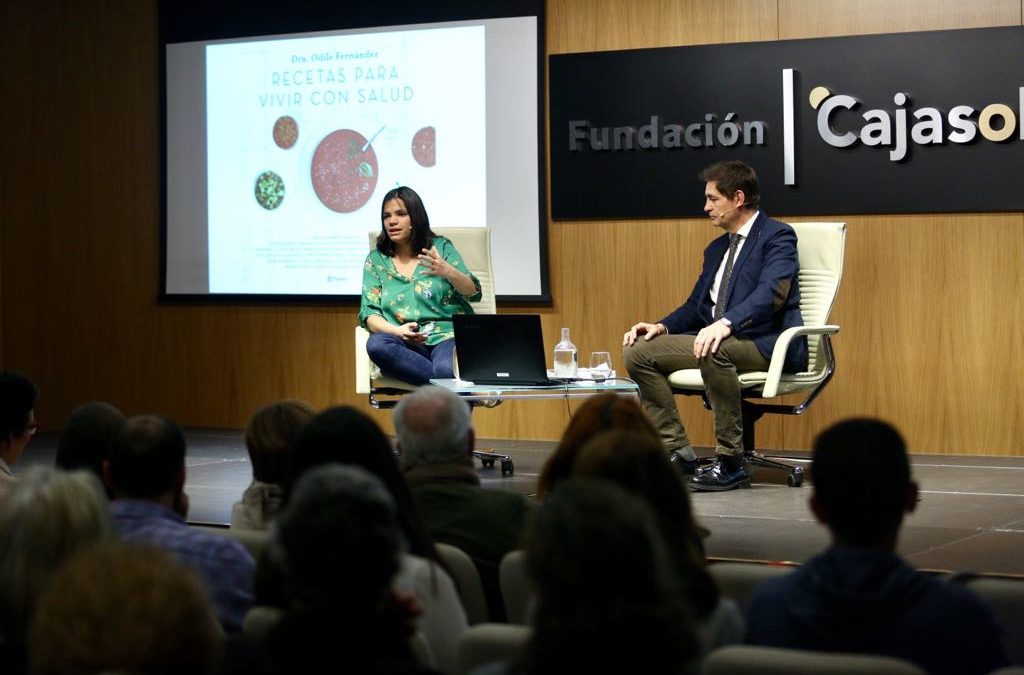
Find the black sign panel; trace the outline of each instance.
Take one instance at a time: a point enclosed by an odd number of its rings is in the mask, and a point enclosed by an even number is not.
[[[550,56],[552,211],[554,218],[678,217],[702,215],[703,187],[696,175],[707,165],[725,159],[743,159],[758,171],[765,210],[779,215],[1024,211],[1024,180],[1020,177],[1024,150],[1024,27],[1012,27],[559,55]]]

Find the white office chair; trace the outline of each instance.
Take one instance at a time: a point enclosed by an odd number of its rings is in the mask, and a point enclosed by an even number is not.
[[[459,639],[457,650],[458,674],[467,674],[487,664],[498,663],[511,663],[517,660],[528,642],[532,632],[529,627],[523,626],[493,623],[483,623],[469,627]]]
[[[839,326],[826,323],[834,303],[842,276],[846,231],[846,223],[792,223],[798,239],[800,307],[804,325],[784,330],[776,343],[767,371],[747,372],[739,376],[744,397],[767,399],[794,393],[806,393],[805,399],[797,405],[755,403],[743,400],[744,454],[749,464],[788,471],[787,482],[791,487],[799,487],[803,481],[803,469],[770,459],[755,450],[755,422],[766,413],[801,415],[830,381],[835,369],[835,360],[829,337],[839,332]],[[671,373],[667,379],[675,393],[687,395],[703,395],[705,407],[710,408],[699,369],[685,369]],[[808,370],[798,373],[784,373],[782,369],[787,349],[792,340],[801,335],[808,336]]]
[[[914,664],[899,658],[866,654],[834,653],[745,645],[732,645],[712,651],[705,659],[701,671],[703,675],[925,675],[924,671]]]
[[[499,582],[506,613],[507,622],[511,624],[524,625],[528,624],[533,601],[533,594],[525,570],[525,552],[520,549],[511,551],[504,556],[499,566]]]
[[[489,613],[485,594],[478,570],[472,559],[461,549],[452,545],[439,542],[434,545],[452,576],[458,591],[466,616],[469,626],[489,622]]]
[[[719,589],[722,595],[735,601],[741,612],[746,615],[749,609],[750,603],[754,590],[761,582],[788,574],[796,569],[796,565],[784,565],[755,562],[729,561],[716,561],[708,565],[708,570]]]
[[[470,304],[477,314],[495,314],[496,310],[490,242],[490,228],[461,227],[457,228],[432,228],[435,233],[451,240],[461,255],[467,267],[480,280],[482,295],[479,301]],[[371,406],[378,409],[392,408],[401,395],[415,389],[414,385],[384,375],[370,359],[366,351],[366,344],[370,332],[357,324],[355,333],[356,394],[367,394]],[[369,243],[371,250],[375,245],[380,229],[369,233]]]
[[[496,314],[493,267],[490,244],[491,234],[490,228],[478,227],[453,227],[449,228],[432,228],[435,234],[446,237],[455,245],[467,267],[479,280],[481,287],[481,299],[470,304],[476,314]],[[383,374],[368,356],[366,349],[369,332],[358,324],[355,328],[355,363],[356,393],[368,395],[370,406],[376,409],[388,409],[394,407],[402,395],[414,390],[416,386]],[[478,449],[473,455],[482,461],[484,467],[490,468],[499,461],[503,477],[514,473],[514,465],[510,456]],[[380,229],[368,232],[370,249],[375,248]],[[458,374],[457,352],[455,358],[455,370]]]

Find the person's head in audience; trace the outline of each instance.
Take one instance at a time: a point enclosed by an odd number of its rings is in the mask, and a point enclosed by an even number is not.
[[[301,401],[281,401],[262,407],[253,414],[245,431],[245,442],[253,468],[253,480],[237,503],[232,507],[231,526],[244,529],[266,529],[281,508],[283,501],[283,484],[288,476],[295,452],[295,447],[301,428],[316,415],[312,407]]]
[[[71,415],[65,424],[57,440],[55,464],[59,468],[70,470],[83,469],[90,471],[103,481],[103,462],[108,455],[110,446],[125,424],[126,418],[120,410],[108,403],[96,401],[81,405],[73,410]]]
[[[679,581],[649,505],[610,482],[594,479],[574,479],[561,483],[540,506],[526,535],[525,569],[538,598],[533,617],[533,633],[523,655],[522,669],[529,673],[618,672],[681,673],[699,650],[693,622],[679,591]]]
[[[299,478],[284,509],[276,518],[268,545],[268,556],[282,572],[284,615],[268,632],[265,642],[271,672],[320,672],[323,660],[343,652],[347,672],[374,672],[377,662],[415,662],[407,643],[407,617],[401,610],[401,604],[392,601],[391,582],[399,570],[404,541],[394,500],[380,479],[359,466],[332,463],[309,469]]]
[[[49,585],[54,572],[65,559],[84,546],[114,536],[114,529],[108,510],[107,499],[97,478],[86,471],[65,472],[49,467],[36,467],[25,472],[0,503],[0,638],[12,645],[24,645],[31,618],[39,598]]]
[[[422,387],[402,397],[394,411],[394,423],[402,467],[407,470],[416,466],[463,463],[472,462],[471,455],[474,444],[474,432],[472,427],[470,409],[466,402],[450,391],[441,387]]]
[[[895,428],[881,420],[862,418],[842,421],[827,429],[818,436],[814,444],[811,473],[814,491],[810,499],[810,506],[817,519],[827,526],[837,544],[857,547],[894,549],[904,515],[915,510],[919,488],[911,478],[909,461],[904,440]]]
[[[200,675],[217,672],[222,635],[204,590],[195,574],[167,553],[150,547],[126,545],[112,542],[89,548],[77,554],[55,574],[51,585],[40,601],[30,637],[30,657],[35,675],[66,675],[70,673],[130,673],[134,675],[179,675],[185,673]]]
[[[440,560],[435,547],[418,516],[408,487],[401,473],[390,441],[375,421],[363,413],[349,406],[335,406],[318,413],[301,431],[296,445],[295,459],[285,486],[285,499],[287,503],[298,479],[309,469],[329,463],[351,464],[361,467],[377,477],[389,491],[397,506],[400,524],[408,542],[410,553],[434,560]]]
[[[587,399],[571,418],[558,444],[542,468],[538,481],[538,494],[543,496],[550,492],[561,482],[568,478],[579,451],[592,438],[603,432],[615,429],[647,433],[657,440],[658,434],[649,419],[634,399],[608,393],[593,396]]]
[[[252,464],[254,480],[265,483],[279,485],[284,482],[298,436],[303,426],[315,416],[315,410],[305,402],[288,400],[269,404],[257,410],[250,419],[245,431],[245,442]]]
[[[11,371],[0,372],[0,459],[9,466],[15,464],[23,451],[38,428],[38,424],[35,420],[34,411],[39,395],[38,389],[32,381],[19,373]]]
[[[166,417],[155,415],[143,415],[129,418],[111,446],[105,469],[105,478],[112,489],[116,499],[131,499],[157,502],[174,509],[184,516],[184,494],[186,443],[183,431],[176,423]]]
[[[695,522],[689,492],[679,472],[674,470],[659,440],[647,434],[630,431],[611,431],[598,435],[583,447],[573,467],[572,478],[596,478],[610,481],[649,504],[660,528],[673,563],[680,576],[684,594],[696,617],[706,618],[717,606],[719,595],[717,586],[707,570],[704,555],[702,531]]]
[[[281,559],[287,596],[293,608],[314,609],[326,605],[347,604],[359,611],[369,611],[387,590],[399,567],[399,556],[404,542],[393,497],[378,478],[361,467],[341,464],[328,464],[310,469],[298,481],[286,507],[280,514],[272,531],[271,553]]]

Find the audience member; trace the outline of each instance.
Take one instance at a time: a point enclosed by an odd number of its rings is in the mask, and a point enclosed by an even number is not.
[[[181,429],[172,421],[164,417],[145,415],[129,419],[113,444],[105,468],[105,475],[116,496],[111,508],[115,523],[126,541],[151,545],[170,552],[198,572],[210,595],[218,618],[227,632],[239,632],[245,614],[252,604],[255,562],[244,547],[233,539],[189,527],[186,521],[188,500],[184,492],[185,476],[185,439]]]
[[[61,472],[49,467],[38,467],[29,470],[12,486],[6,498],[0,502],[0,661],[6,674],[26,672],[26,644],[30,623],[38,601],[49,585],[56,568],[77,550],[89,544],[114,536],[114,529],[108,511],[107,500],[98,481],[87,472]]]
[[[500,590],[498,568],[505,554],[520,547],[522,531],[532,503],[520,494],[506,490],[482,488],[473,461],[474,435],[469,406],[455,394],[441,387],[423,387],[401,398],[394,412],[394,421],[402,468],[417,508],[433,540],[458,547],[471,557],[479,570],[492,620],[505,621],[505,612]]]
[[[562,481],[568,479],[577,455],[582,447],[592,438],[603,432],[615,429],[642,432],[658,438],[658,433],[644,412],[634,399],[607,393],[590,397],[582,404],[570,420],[558,444],[542,468],[538,481],[538,494],[542,497],[549,493]]]
[[[655,516],[672,562],[679,575],[684,598],[696,622],[703,656],[718,646],[742,642],[744,635],[743,617],[735,602],[720,596],[717,585],[707,569],[701,529],[696,524],[691,506],[689,490],[679,471],[674,471],[669,458],[657,438],[646,434],[624,431],[610,431],[597,436],[583,447],[574,465],[572,477],[588,477],[604,479],[615,483],[631,494],[647,502]]]
[[[286,506],[297,480],[309,469],[326,464],[337,463],[359,466],[377,477],[389,492],[396,504],[399,523],[410,550],[400,558],[401,565],[393,585],[394,589],[414,595],[424,610],[416,624],[434,654],[439,671],[456,672],[456,649],[458,639],[468,624],[453,581],[441,563],[435,547],[419,517],[388,438],[372,419],[352,407],[338,406],[319,412],[300,432],[291,473],[285,484]],[[280,600],[280,573],[269,560],[260,560],[264,564],[258,579],[257,598],[260,604],[278,604]]]
[[[0,373],[0,498],[1,500],[15,479],[11,468],[17,461],[39,426],[35,420],[34,409],[39,396],[37,387],[26,377],[16,372],[6,371]]]
[[[875,653],[909,660],[933,675],[982,675],[1007,664],[1008,659],[991,611],[966,589],[945,583],[910,567],[894,552],[904,515],[913,511],[918,500],[918,485],[912,481],[906,447],[898,431],[884,422],[870,419],[851,419],[832,426],[815,440],[812,462],[813,493],[810,499],[811,512],[831,533],[832,545],[790,574],[763,583],[755,590],[748,616],[748,641],[753,644],[824,651]]]
[[[84,404],[74,409],[58,437],[55,463],[58,468],[69,470],[86,469],[103,481],[103,462],[106,458],[111,444],[126,422],[126,418],[120,410],[108,403],[96,401]]]
[[[403,538],[393,497],[376,477],[358,466],[331,464],[310,469],[298,481],[285,509],[280,513],[273,528],[268,553],[283,572],[285,608],[283,617],[269,632],[264,641],[270,673],[305,673],[326,672],[325,663],[337,668],[340,673],[422,673],[407,642],[412,631],[409,601],[390,590],[399,569]]]
[[[250,420],[245,432],[245,441],[252,465],[253,481],[243,494],[242,499],[234,504],[231,515],[231,528],[265,530],[281,508],[283,497],[282,486],[300,429],[316,414],[312,407],[301,401],[284,401],[270,404],[256,411]]]
[[[692,620],[679,591],[679,581],[649,506],[612,483],[594,479],[576,479],[564,482],[542,504],[528,529],[526,544],[526,570],[537,596],[532,633],[519,664],[513,666],[513,672],[562,674],[576,672],[675,674],[694,671],[699,648]]]
[[[49,589],[41,600],[31,632],[30,651],[33,675],[128,673],[134,675],[212,675],[218,666],[221,634],[208,599],[196,575],[165,552],[148,547],[109,543],[81,551],[56,573]]]

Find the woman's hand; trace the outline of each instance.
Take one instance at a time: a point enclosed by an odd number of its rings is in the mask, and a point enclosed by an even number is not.
[[[419,325],[415,322],[409,322],[397,327],[394,334],[407,343],[420,344],[424,343],[428,337],[419,332]]]
[[[440,255],[435,246],[428,249],[423,249],[418,257],[420,265],[424,267],[429,274],[448,278],[450,273],[447,271],[455,269]]]
[[[458,293],[464,296],[472,296],[478,291],[471,277],[461,272],[445,260],[437,250],[436,246],[429,249],[423,249],[419,256],[419,264],[423,266],[429,274],[440,276],[448,280]]]

